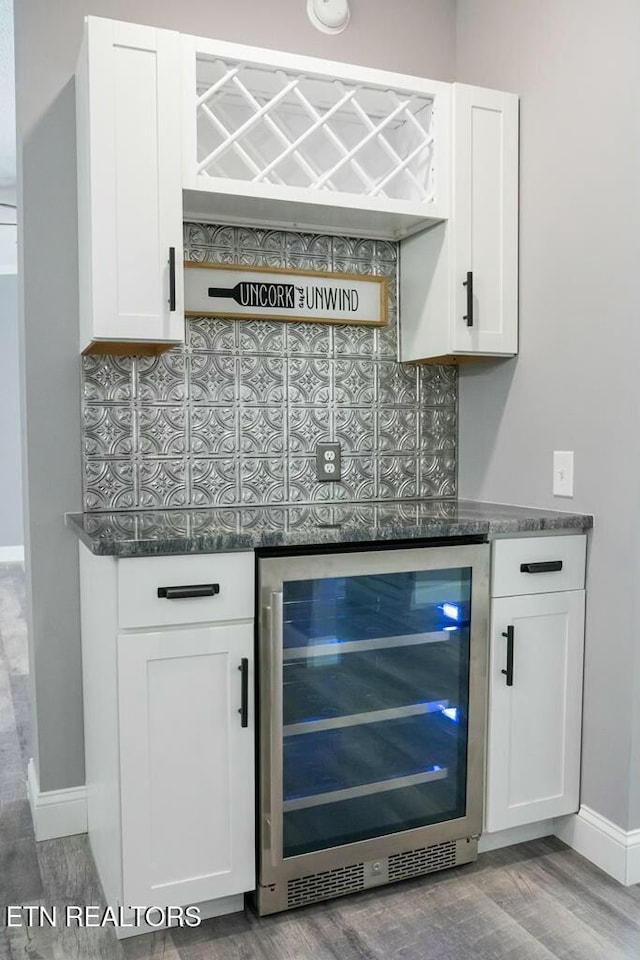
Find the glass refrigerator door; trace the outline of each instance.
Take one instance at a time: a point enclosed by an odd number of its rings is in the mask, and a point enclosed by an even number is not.
[[[282,845],[284,859],[465,816],[468,725],[471,594],[471,568],[459,568],[284,581],[282,592]]]

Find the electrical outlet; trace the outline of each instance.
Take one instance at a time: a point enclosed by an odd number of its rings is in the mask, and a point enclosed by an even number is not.
[[[553,495],[561,497],[573,497],[574,475],[574,455],[573,451],[554,451],[553,456]]]
[[[316,444],[316,477],[318,481],[338,481],[341,477],[341,450],[340,443],[336,442],[325,442]]]

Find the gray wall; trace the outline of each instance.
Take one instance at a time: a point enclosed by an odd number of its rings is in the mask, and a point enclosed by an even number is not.
[[[28,494],[27,561],[30,572],[28,604],[32,670],[35,693],[34,753],[43,791],[79,785],[84,780],[78,598],[77,542],[63,527],[63,512],[81,508],[79,359],[77,353],[77,253],[73,73],[85,14],[94,14],[385,68],[446,80],[453,78],[455,43],[455,7],[451,0],[403,0],[393,5],[385,0],[353,0],[352,24],[346,33],[333,38],[315,31],[307,21],[304,0],[249,0],[231,5],[200,0],[181,5],[173,0],[139,0],[134,4],[120,0],[67,0],[63,4],[42,0],[20,0],[15,9],[19,191],[22,221],[20,267],[24,281],[21,312],[25,383],[25,488]]]
[[[640,827],[640,726],[633,707],[639,675],[637,590],[639,509],[639,380],[637,374],[639,316],[637,282],[640,251],[640,115],[637,108],[640,89],[640,6],[632,0],[458,0],[457,80],[521,93],[520,315],[521,351],[517,360],[464,368],[460,378],[459,489],[462,496],[595,513],[589,563],[585,680],[582,802],[626,829]],[[575,450],[575,499],[556,499],[551,494],[552,450]]]
[[[15,274],[0,274],[0,547],[22,545],[23,541],[22,501],[20,459],[21,455],[19,404],[20,402],[19,373],[17,287],[17,278]]]

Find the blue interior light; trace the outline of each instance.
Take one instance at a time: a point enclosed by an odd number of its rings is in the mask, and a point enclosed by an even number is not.
[[[459,621],[461,618],[461,608],[457,604],[446,602],[439,606],[445,616],[452,620]]]

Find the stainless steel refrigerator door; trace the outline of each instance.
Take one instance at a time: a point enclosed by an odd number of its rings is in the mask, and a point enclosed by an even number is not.
[[[488,643],[489,571],[489,546],[485,544],[395,549],[261,559],[259,576],[261,612],[259,634],[260,716],[260,772],[259,865],[260,886],[265,887],[295,878],[351,865],[358,861],[367,863],[425,845],[476,837],[480,833],[482,818]],[[469,637],[469,668],[466,785],[466,805],[462,816],[440,822],[292,856],[283,857],[283,591],[287,583],[429,571],[451,570],[469,570],[471,578],[471,621]]]

